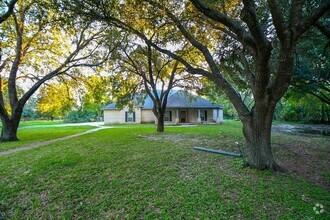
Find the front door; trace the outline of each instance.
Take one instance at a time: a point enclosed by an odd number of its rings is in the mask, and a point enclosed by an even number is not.
[[[186,123],[186,111],[181,110],[180,113],[180,123]]]

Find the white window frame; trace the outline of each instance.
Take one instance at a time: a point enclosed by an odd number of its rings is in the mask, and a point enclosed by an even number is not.
[[[127,122],[134,122],[134,112],[127,112]]]

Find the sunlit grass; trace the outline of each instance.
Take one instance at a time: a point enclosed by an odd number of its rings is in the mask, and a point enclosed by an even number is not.
[[[51,121],[45,120],[41,120],[25,121],[21,120],[20,125],[20,127],[31,126],[44,126],[55,125],[59,125],[64,124],[63,120],[55,120]],[[0,127],[2,127],[2,123],[0,123]]]
[[[52,120],[54,121],[46,120],[38,120],[34,121],[22,121],[20,122],[20,126],[26,126],[41,125],[55,125],[64,124],[63,120]]]

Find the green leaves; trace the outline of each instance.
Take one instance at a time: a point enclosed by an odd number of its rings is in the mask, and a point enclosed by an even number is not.
[[[94,112],[97,115],[101,116],[101,110],[106,104],[110,102],[111,96],[112,96],[111,91],[110,77],[104,76],[90,76],[83,79],[86,91],[84,95],[83,96],[83,104],[82,108],[85,110],[89,110]]]
[[[72,109],[75,104],[75,100],[73,98],[72,88],[67,84],[58,84],[52,83],[48,86],[45,86],[41,88],[40,92],[40,96],[38,100],[37,109],[39,111],[45,116],[49,118],[59,117],[63,117]]]
[[[329,59],[330,55],[330,51],[327,47],[329,43],[328,42],[328,38],[326,37],[316,30],[312,29],[305,34],[297,48],[296,59],[293,78],[292,82],[293,86],[289,92],[289,95],[300,94],[297,96],[301,97],[302,94],[309,94],[314,96],[324,103],[330,106],[330,63]]]

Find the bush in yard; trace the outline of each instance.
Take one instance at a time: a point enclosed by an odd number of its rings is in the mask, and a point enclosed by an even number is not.
[[[35,119],[39,117],[40,117],[38,113],[38,112],[33,109],[29,108],[24,108],[23,111],[22,116],[23,120],[28,120]]]
[[[64,118],[64,122],[69,123],[74,123],[87,122],[94,121],[96,116],[94,112],[90,110],[86,110],[88,111],[70,111],[66,117]]]

